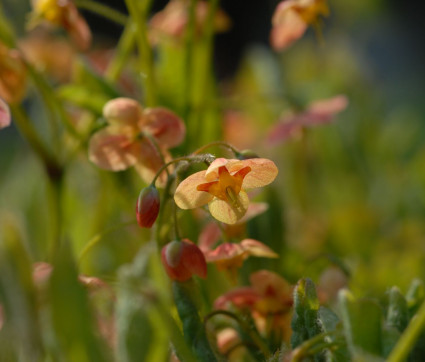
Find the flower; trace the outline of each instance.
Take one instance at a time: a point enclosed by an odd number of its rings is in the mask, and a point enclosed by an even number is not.
[[[276,50],[282,50],[288,47],[302,36],[305,32],[309,24],[317,23],[317,19],[319,15],[327,16],[329,12],[326,0],[285,0],[278,4],[272,18],[272,29],[270,37],[272,47]]]
[[[52,25],[64,28],[68,33],[76,46],[81,50],[85,50],[89,48],[92,38],[91,32],[86,21],[79,13],[74,3],[69,0],[32,0],[33,13],[31,15],[29,26],[33,27],[41,23],[46,22]]]
[[[177,240],[170,242],[162,248],[161,255],[161,260],[168,275],[171,279],[179,281],[185,281],[191,278],[193,274],[197,275],[202,278],[206,278],[207,272],[207,267],[204,255],[198,247],[188,239],[180,240],[182,241]]]
[[[277,176],[278,170],[275,164],[268,159],[258,158],[242,160],[218,158],[211,163],[207,170],[201,171],[191,175],[180,183],[175,192],[174,198],[177,205],[183,209],[189,209],[198,207],[208,204],[211,215],[218,220],[228,224],[234,224],[244,216],[247,210],[249,203],[248,195],[245,190],[265,186],[272,182]]]
[[[137,101],[127,98],[118,98],[107,102],[103,109],[103,114],[109,123],[109,125],[95,133],[91,138],[89,144],[89,159],[101,168],[112,171],[122,171],[134,165],[143,180],[150,183],[159,169],[170,157],[167,148],[176,146],[182,142],[185,134],[185,127],[182,120],[172,112],[164,108],[151,108],[143,109]],[[166,175],[164,171],[159,178],[159,184],[164,184]]]
[[[162,35],[166,35],[175,38],[182,38],[189,20],[189,15],[190,3],[185,0],[171,0],[162,11],[160,11],[153,16],[150,21],[151,37],[154,42]],[[197,1],[195,9],[195,29],[197,33],[201,33],[206,23],[208,11],[209,11],[209,3],[205,1]],[[215,13],[214,24],[214,29],[218,32],[223,32],[229,29],[230,25],[230,18],[220,9]]]
[[[238,243],[223,243],[213,250],[203,250],[207,262],[214,262],[219,269],[225,269],[238,268],[242,266],[244,260],[251,256],[271,258],[277,258],[279,254],[277,254],[264,244],[259,241],[252,239],[245,239]]]
[[[269,134],[268,140],[272,143],[276,143],[281,142],[301,132],[304,127],[310,127],[330,123],[335,115],[344,110],[345,110],[348,105],[348,100],[346,96],[342,95],[338,95],[329,99],[315,101],[310,104],[305,111],[299,113],[294,115],[291,115],[285,118],[272,128]]]
[[[27,70],[22,55],[18,50],[9,48],[0,41],[0,97],[6,102],[10,104],[20,103],[26,92]]]
[[[136,213],[138,224],[142,227],[151,228],[157,217],[159,212],[160,204],[159,191],[152,185],[143,189],[142,189],[139,195],[136,209]]]
[[[9,108],[6,102],[4,102],[0,97],[0,129],[4,128],[10,125],[11,121],[10,109]]]

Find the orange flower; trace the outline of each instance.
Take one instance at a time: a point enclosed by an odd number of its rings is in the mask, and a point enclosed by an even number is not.
[[[51,25],[63,27],[68,33],[76,46],[81,50],[85,50],[90,46],[92,38],[91,32],[86,21],[84,19],[79,13],[73,2],[69,0],[32,0],[33,13],[32,13],[30,21],[30,27],[36,26],[44,21]]]
[[[21,53],[15,49],[10,49],[0,42],[0,97],[9,104],[18,103],[21,101],[25,94],[26,90],[27,70]]]
[[[161,255],[161,260],[168,275],[171,279],[179,281],[185,281],[191,278],[193,274],[197,275],[202,278],[206,278],[207,272],[207,267],[204,255],[198,247],[188,239],[184,239],[180,241],[176,240],[169,243],[162,248]]]
[[[335,115],[346,109],[349,100],[343,95],[339,95],[332,98],[313,102],[308,106],[306,110],[300,113],[286,117],[271,129],[268,139],[272,143],[277,143],[282,142],[291,137],[297,134],[299,134],[304,127],[310,127],[330,123],[333,119]]]
[[[10,109],[9,108],[6,102],[4,102],[0,97],[0,129],[4,128],[10,125],[11,121]]]
[[[164,9],[153,16],[150,21],[150,26],[152,33],[152,39],[155,42],[159,36],[164,35],[175,38],[181,38],[184,34],[187,25],[189,21],[189,11],[190,5],[188,1],[184,0],[171,0]],[[198,34],[200,33],[205,25],[209,8],[209,3],[205,1],[197,1],[195,9],[195,28]],[[230,26],[230,20],[226,14],[222,11],[218,10],[214,19],[214,29],[218,32],[222,32],[228,30]]]
[[[327,16],[329,12],[326,0],[286,0],[279,3],[274,13],[272,20],[271,42],[272,46],[275,50],[282,50],[288,47],[302,36],[305,32],[309,24],[316,23],[319,15]]]
[[[181,119],[169,110],[162,108],[143,109],[137,101],[127,98],[118,98],[110,101],[103,107],[103,114],[110,124],[97,132],[91,137],[89,145],[89,159],[103,169],[114,171],[122,171],[134,165],[143,180],[151,182],[156,173],[164,163],[163,156],[166,160],[170,159],[167,148],[176,146],[182,142],[185,134],[185,127]],[[164,183],[166,175],[164,172],[158,180],[160,184]]]
[[[208,204],[212,216],[218,220],[228,224],[234,224],[244,216],[247,210],[249,203],[248,195],[245,190],[265,186],[272,182],[277,176],[278,170],[275,164],[270,160],[259,158],[242,160],[218,158],[210,164],[207,170],[201,171],[191,175],[180,183],[177,188],[174,197],[176,204],[183,209],[189,209],[198,207]]]
[[[203,251],[207,262],[214,262],[219,269],[225,269],[238,268],[242,266],[244,260],[251,256],[271,258],[277,258],[279,254],[277,254],[264,244],[254,239],[245,239],[238,243],[223,243],[213,250],[209,250]]]

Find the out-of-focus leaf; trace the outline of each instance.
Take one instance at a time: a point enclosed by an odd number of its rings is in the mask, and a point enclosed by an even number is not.
[[[420,307],[422,303],[425,299],[425,286],[423,281],[419,279],[414,279],[411,284],[407,293],[406,292],[406,297],[407,305],[409,310],[410,316],[411,317],[415,314]]]
[[[43,355],[42,338],[38,314],[38,305],[32,278],[31,261],[22,243],[21,238],[17,229],[13,222],[7,218],[2,224],[0,228],[0,302],[3,306],[4,321],[4,325],[0,335],[0,361],[13,361],[12,355],[19,355],[20,360],[25,361],[35,361],[41,359]]]
[[[372,300],[364,299],[355,299],[353,295],[347,290],[342,290],[339,294],[339,299],[341,311],[341,317],[348,346],[353,357],[362,356],[366,353],[377,356],[381,356],[382,346],[382,323],[383,317],[381,309],[377,303]]]
[[[399,332],[403,332],[407,325],[409,321],[407,302],[405,298],[397,287],[392,287],[389,293],[389,303],[386,322],[388,326],[396,328]]]
[[[49,286],[49,292],[53,326],[57,345],[60,352],[65,360],[70,361],[88,362],[97,361],[109,361],[106,357],[107,351],[106,346],[102,343],[95,332],[96,328],[89,304],[86,291],[83,286],[79,283],[77,271],[73,260],[71,251],[68,244],[64,244],[56,256],[54,261],[52,273]]]
[[[101,115],[104,104],[110,99],[106,94],[96,93],[91,90],[85,86],[81,85],[72,84],[68,84],[63,86],[58,89],[58,94],[60,98],[72,104],[91,111],[98,115]]]

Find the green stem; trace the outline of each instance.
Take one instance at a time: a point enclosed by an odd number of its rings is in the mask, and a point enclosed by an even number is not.
[[[75,0],[74,3],[78,8],[88,10],[92,12],[102,16],[118,24],[125,26],[128,20],[127,16],[116,10],[110,7],[95,1],[89,0]]]
[[[204,324],[212,317],[218,315],[224,315],[229,317],[235,320],[249,337],[250,337],[255,344],[260,350],[267,360],[271,354],[269,349],[261,338],[245,321],[240,318],[235,314],[229,311],[223,310],[215,310],[207,315],[204,319]]]
[[[136,27],[133,21],[128,21],[118,44],[116,48],[116,52],[107,69],[105,73],[105,78],[110,81],[115,82],[118,80],[123,68],[127,65],[127,62],[132,53],[133,48],[135,44],[136,38]]]
[[[199,148],[191,154],[195,155],[200,153],[204,151],[204,150],[214,146],[221,146],[231,150],[236,156],[241,153],[235,147],[224,141],[215,141],[210,143],[209,143]]]
[[[143,74],[145,97],[145,102],[148,107],[156,106],[156,86],[154,76],[153,57],[151,48],[148,39],[147,18],[152,0],[146,0],[142,2],[138,2],[137,0],[125,0],[131,17],[136,25],[137,31],[137,44],[139,51],[140,70]],[[142,7],[140,3],[144,3]]]
[[[416,314],[411,320],[409,324],[401,336],[393,350],[391,352],[387,360],[389,362],[400,362],[405,361],[409,353],[413,349],[414,345],[421,333],[425,332],[425,300],[421,306],[419,310]]]

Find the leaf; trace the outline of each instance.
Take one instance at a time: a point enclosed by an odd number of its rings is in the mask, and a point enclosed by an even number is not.
[[[381,309],[377,303],[371,300],[365,299],[355,299],[353,295],[347,290],[342,290],[339,294],[339,299],[341,311],[341,317],[343,324],[344,331],[349,349],[353,357],[365,355],[363,353],[380,356],[382,349],[382,323],[383,317]]]
[[[392,287],[389,293],[389,303],[387,315],[386,322],[388,326],[396,328],[399,332],[403,332],[407,326],[409,321],[409,313],[406,300],[397,287]]]
[[[68,244],[64,244],[56,256],[53,265],[53,270],[50,280],[49,291],[52,321],[56,342],[62,355],[65,360],[72,361],[87,362],[96,361],[100,362],[109,360],[106,357],[106,346],[100,341],[95,332],[95,326],[86,291],[78,280],[78,276],[70,248]]]

